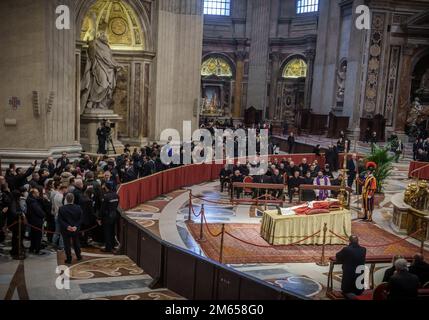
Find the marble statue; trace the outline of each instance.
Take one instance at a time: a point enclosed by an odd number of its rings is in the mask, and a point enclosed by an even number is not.
[[[344,98],[345,86],[347,71],[347,64],[345,63],[343,63],[340,68],[340,69],[337,73],[337,102],[344,102]]]
[[[411,106],[411,109],[408,115],[407,122],[407,124],[411,126],[415,126],[416,125],[418,120],[422,113],[423,109],[423,108],[418,97],[417,96]]]
[[[116,86],[116,81],[117,73],[122,67],[115,61],[105,32],[101,32],[98,36],[89,42],[88,55],[86,66],[81,82],[81,108],[82,112],[88,109],[109,109],[113,101],[112,97]]]
[[[428,68],[425,73],[424,73],[420,82],[419,89],[417,89],[415,93],[420,96],[425,100],[429,100],[429,68]]]

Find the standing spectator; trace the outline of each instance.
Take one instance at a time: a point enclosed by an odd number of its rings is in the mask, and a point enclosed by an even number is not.
[[[313,152],[316,156],[320,156],[320,150],[321,152],[320,148],[320,144],[318,144],[314,147]]]
[[[16,168],[16,164],[10,164],[5,176],[8,186],[11,191],[16,190],[22,187],[26,184],[27,184],[27,179],[34,171],[37,164],[37,161],[33,161],[30,167],[24,172],[23,172],[22,168]]]
[[[68,158],[67,152],[63,152],[61,157],[56,161],[56,173],[59,175],[65,170],[66,166],[70,164],[70,160]]]
[[[336,258],[337,262],[342,264],[343,276],[342,274],[341,289],[343,294],[346,298],[351,299],[355,296],[362,294],[364,290],[364,286],[358,288],[356,281],[360,275],[358,267],[362,268],[362,272],[364,272],[364,268],[366,257],[366,248],[359,245],[359,241],[358,237],[352,235],[349,239],[349,245],[345,247],[340,251],[336,254]]]
[[[74,204],[75,201],[73,193],[68,193],[65,197],[65,202],[64,206],[60,207],[58,215],[58,220],[60,225],[61,233],[64,243],[64,248],[66,256],[65,264],[71,264],[72,260],[71,249],[71,242],[73,243],[73,247],[78,261],[82,260],[79,239],[79,234],[82,216],[82,210],[79,205]]]
[[[94,192],[92,188],[89,188],[82,194],[80,206],[82,210],[81,229],[83,230],[87,230],[94,226],[96,223],[95,209]],[[80,234],[80,242],[82,247],[89,247],[88,239],[89,241],[90,230]]]
[[[61,231],[61,227],[60,225],[58,216],[59,210],[63,205],[64,195],[67,191],[67,186],[63,185],[59,184],[61,185],[57,185],[56,193],[55,194],[52,201],[52,211],[54,216],[55,222],[55,234],[53,235],[52,242],[54,246],[55,246],[57,250],[63,250],[64,246],[63,237],[62,239]]]
[[[292,132],[291,131],[287,140],[288,145],[289,149],[288,148],[289,154],[293,154],[294,150],[295,140],[294,133]]]
[[[335,167],[335,154],[332,143],[330,144],[325,154],[325,163],[329,165],[330,168],[334,169]]]
[[[288,124],[286,120],[285,119],[283,126],[283,135],[286,136],[288,135]]]
[[[423,139],[416,139],[414,143],[413,144],[413,160],[416,161],[417,159],[418,151],[419,149],[423,149]]]
[[[377,141],[377,135],[375,131],[374,132],[373,131],[370,139],[371,147],[371,152],[375,152],[374,151]]]
[[[364,140],[367,143],[369,143],[371,139],[371,131],[369,127],[367,127],[365,131]]]
[[[390,278],[388,284],[388,288],[389,292],[388,297],[389,300],[395,300],[416,299],[418,294],[418,290],[420,286],[419,278],[413,274],[408,271],[407,262],[405,259],[398,259],[395,263],[395,272]]]
[[[112,183],[106,183],[102,186],[104,194],[101,206],[101,223],[104,229],[105,247],[106,248],[101,251],[106,252],[113,252],[115,244],[115,228],[117,217],[117,211],[119,204],[119,198],[115,191]]]
[[[39,190],[35,188],[30,190],[30,193],[27,199],[27,220],[31,227],[30,233],[30,237],[31,243],[29,251],[37,255],[42,255],[45,253],[40,251],[41,247],[41,243],[43,232],[42,230],[44,222],[45,216],[45,212],[43,208],[42,201]]]
[[[348,187],[352,187],[358,173],[358,169],[357,154],[353,153],[351,158],[347,162],[348,177],[347,182]]]

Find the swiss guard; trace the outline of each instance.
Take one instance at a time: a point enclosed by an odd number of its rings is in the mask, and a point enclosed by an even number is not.
[[[363,184],[362,194],[363,200],[363,205],[364,215],[363,219],[372,222],[372,218],[374,207],[374,197],[377,187],[377,181],[372,172],[377,168],[376,162],[368,162],[366,165],[367,174]]]

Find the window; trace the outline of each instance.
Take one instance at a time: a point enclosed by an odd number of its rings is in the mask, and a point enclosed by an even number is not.
[[[287,63],[284,69],[282,74],[283,78],[305,78],[307,74],[307,65],[305,61],[301,59],[297,58],[294,58]]]
[[[297,3],[297,14],[308,13],[312,12],[316,12],[320,9],[318,8],[319,0],[298,0]]]
[[[204,14],[207,15],[212,15],[229,16],[230,14],[230,0],[204,0]]]
[[[201,71],[201,75],[205,77],[209,76],[226,77],[232,77],[233,75],[231,67],[229,63],[225,60],[219,57],[210,57],[203,62]]]

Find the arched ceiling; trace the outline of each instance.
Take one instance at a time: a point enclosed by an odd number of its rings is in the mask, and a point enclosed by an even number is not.
[[[141,26],[134,10],[126,3],[120,0],[98,0],[89,9],[84,18],[80,37],[82,41],[92,41],[96,35],[102,32],[106,33],[110,45],[113,50],[145,50],[145,44]]]

